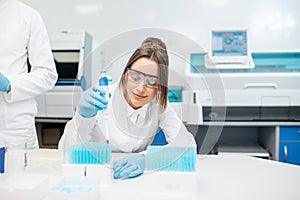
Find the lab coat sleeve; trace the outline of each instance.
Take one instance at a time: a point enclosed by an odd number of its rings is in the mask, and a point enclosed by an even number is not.
[[[56,82],[58,77],[53,57],[47,32],[42,19],[38,12],[34,12],[32,15],[30,25],[30,34],[28,42],[27,47],[28,58],[31,65],[31,73],[22,73],[10,78],[11,87],[11,91],[5,97],[8,102],[12,102],[21,101],[33,98],[53,88]]]
[[[97,125],[97,114],[95,117],[87,118],[80,116],[78,109],[77,110],[73,118],[67,123],[65,127],[64,132],[59,142],[58,148],[61,149],[65,149],[74,144],[91,142],[92,138],[92,134],[95,134],[95,130],[98,126]]]
[[[168,104],[166,110],[161,114],[159,122],[159,127],[162,129],[169,144],[168,143],[169,146],[186,147],[196,147],[196,143],[193,135],[189,132],[188,131],[182,122],[177,115],[177,114],[169,103]]]

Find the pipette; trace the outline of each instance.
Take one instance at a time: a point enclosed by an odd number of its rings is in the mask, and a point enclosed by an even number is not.
[[[108,85],[109,81],[108,78],[105,73],[106,71],[105,72],[101,72],[102,75],[99,80],[99,84],[102,88],[106,92],[105,97],[107,100],[108,102],[109,98],[109,92]],[[103,109],[102,112],[103,117],[104,121],[103,124],[104,122],[104,135],[106,139],[106,143],[109,143],[109,139],[108,122],[109,114],[107,109]]]

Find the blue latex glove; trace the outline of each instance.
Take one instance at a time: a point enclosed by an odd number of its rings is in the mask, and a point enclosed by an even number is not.
[[[93,117],[97,114],[98,111],[106,108],[108,103],[108,102],[105,98],[105,96],[106,92],[98,85],[93,87],[92,87],[87,90],[83,93],[81,97],[78,105],[79,107],[79,114],[84,117],[88,118]]]
[[[9,88],[10,84],[10,83],[6,76],[4,76],[0,71],[0,91],[7,92]]]
[[[143,174],[143,173],[145,169],[145,156],[141,154],[139,154],[135,155],[129,156],[121,160],[115,162],[113,167],[114,173],[114,177],[115,179],[124,178],[133,178]]]

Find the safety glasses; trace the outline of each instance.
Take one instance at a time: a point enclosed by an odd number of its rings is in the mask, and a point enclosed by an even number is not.
[[[143,81],[146,86],[147,87],[156,89],[157,88],[158,88],[159,81],[159,77],[157,76],[146,74],[140,71],[127,67],[127,71],[128,79],[129,79],[133,82],[137,84],[141,83]]]

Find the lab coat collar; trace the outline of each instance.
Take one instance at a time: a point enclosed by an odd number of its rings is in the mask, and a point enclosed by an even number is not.
[[[123,93],[120,90],[122,101],[122,102],[125,106],[126,109],[127,107],[127,117],[129,117],[133,115],[139,115],[143,118],[146,119],[147,111],[151,108],[150,105],[151,107],[151,102],[145,105],[138,109],[133,109],[128,103],[125,98]]]

